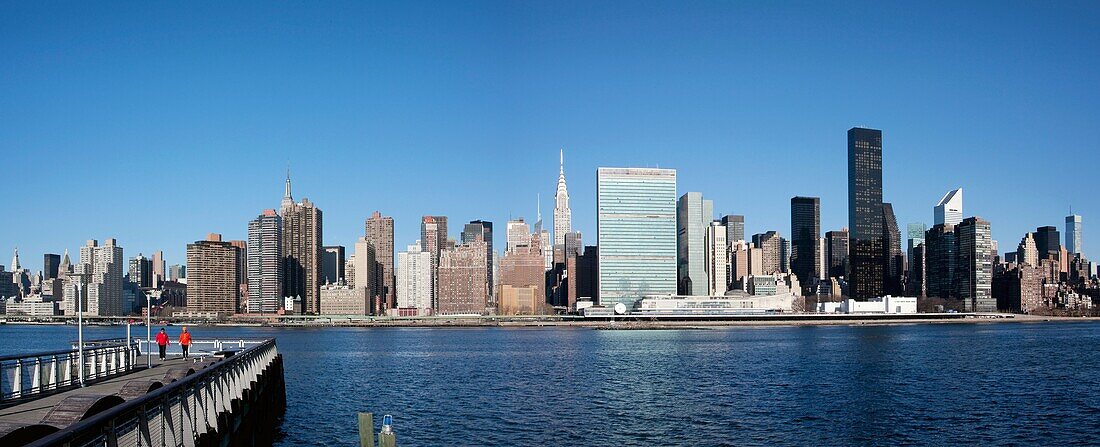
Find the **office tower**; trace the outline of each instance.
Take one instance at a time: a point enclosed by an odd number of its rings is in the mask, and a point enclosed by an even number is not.
[[[1027,233],[1021,241],[1018,247],[1017,254],[1017,263],[1033,266],[1039,266],[1039,257],[1036,243],[1033,237],[1033,233]]]
[[[546,287],[546,276],[544,266],[543,251],[539,239],[532,239],[531,244],[527,246],[518,246],[514,250],[507,252],[501,260],[500,273],[500,284],[515,287],[534,287],[536,295],[541,303],[545,303],[547,298]]]
[[[488,311],[488,281],[486,265],[486,244],[482,241],[473,241],[441,252],[438,268],[437,310],[440,315],[472,314],[481,315]]]
[[[525,222],[523,218],[508,220],[506,227],[506,251],[510,251],[519,246],[529,246],[532,238],[529,226]]]
[[[963,190],[960,188],[947,192],[936,205],[934,211],[935,224],[939,225],[942,224],[957,225],[962,221],[963,209]]]
[[[728,258],[727,229],[718,221],[713,221],[707,226],[704,238],[705,251],[704,264],[707,281],[707,295],[724,295],[728,286]]]
[[[707,295],[707,281],[705,266],[705,251],[704,236],[707,228],[713,219],[713,201],[702,199],[702,194],[697,192],[687,192],[678,200],[676,217],[677,223],[677,290],[680,295]]]
[[[565,235],[572,231],[571,222],[571,212],[569,204],[569,199],[564,172],[563,151],[560,151],[559,156],[560,165],[559,170],[559,175],[555,197],[554,222],[554,245],[561,245],[565,243]]]
[[[1068,252],[1071,256],[1083,253],[1082,252],[1082,217],[1079,215],[1070,215],[1065,218],[1066,229],[1065,245]]]
[[[344,246],[328,246],[323,247],[322,262],[322,282],[325,284],[336,284],[342,281],[346,281],[345,267],[346,261]]]
[[[753,246],[760,250],[761,259],[759,270],[764,274],[769,275],[778,273],[782,271],[783,263],[781,259],[785,250],[783,240],[776,231],[767,231],[769,232],[752,235]]]
[[[376,247],[365,237],[360,237],[356,242],[354,247],[355,271],[354,275],[355,279],[354,288],[366,289],[366,292],[372,303],[380,302],[381,297],[379,284],[381,283],[379,276],[380,270],[378,266]]]
[[[926,246],[922,236],[922,241],[911,249],[910,258],[913,261],[909,264],[907,281],[908,285],[908,292],[910,296],[923,297],[927,295],[926,279],[927,277]]]
[[[248,293],[248,271],[247,242],[243,240],[232,240],[228,243],[237,248],[237,264],[238,302],[238,312],[247,312],[246,308]]]
[[[376,261],[379,265],[381,270],[378,274],[379,280],[379,289],[376,293],[384,298],[386,307],[391,308],[395,305],[394,270],[394,221],[392,217],[382,215],[376,210],[366,222],[366,238],[375,246]]]
[[[152,257],[153,273],[153,280],[154,284],[153,287],[160,288],[160,285],[166,280],[165,263],[163,256],[163,251],[157,250],[159,251],[154,252]]]
[[[598,300],[602,305],[611,306],[620,303],[631,309],[636,300],[646,295],[677,293],[677,279],[676,171],[672,169],[624,168],[598,168],[597,175]]]
[[[446,244],[446,232],[440,230],[440,223],[435,216],[423,216],[421,224],[421,244],[422,250],[430,254],[431,268],[431,279],[432,283],[429,288],[431,295],[431,308],[436,309],[437,305],[438,263],[442,245]]]
[[[480,220],[474,220],[464,226],[461,241],[464,245],[479,239],[486,243],[486,255],[487,269],[489,281],[489,290],[493,292],[495,284],[493,277],[493,272],[495,268],[494,261],[493,226],[492,222]],[[491,302],[490,305],[495,304]]]
[[[750,252],[751,248],[750,244],[743,240],[738,240],[729,243],[729,250],[728,281],[727,290],[732,289],[740,289],[743,279],[750,274]]]
[[[247,299],[246,308],[248,313],[276,313],[284,306],[283,273],[284,264],[282,251],[283,245],[282,219],[273,208],[264,211],[256,218],[248,223],[248,244],[251,248],[247,254]],[[172,267],[169,271],[169,277],[176,281],[176,271]]]
[[[887,248],[883,230],[882,193],[882,134],[880,130],[860,128],[853,128],[848,131],[848,200],[850,241],[849,246],[850,275],[849,280],[849,295],[856,300],[865,300],[883,295],[887,264]]]
[[[990,229],[990,223],[978,217],[971,217],[962,221],[955,229],[955,233],[958,246],[957,277],[958,290],[957,294],[963,301],[964,310],[970,312],[996,312],[996,301],[992,295],[992,286],[993,268]]]
[[[722,225],[726,227],[727,231],[726,241],[731,244],[737,241],[748,241],[745,239],[744,222],[744,215],[724,215],[721,220]]]
[[[817,278],[826,279],[828,278],[827,244],[825,237],[818,237],[818,262]]]
[[[189,312],[215,315],[226,315],[235,313],[238,309],[239,289],[237,268],[238,264],[239,249],[228,242],[223,242],[220,235],[211,233],[205,240],[199,241],[187,245],[186,257],[190,272],[187,285],[187,307]]]
[[[178,282],[182,279],[186,280],[186,265],[173,264],[169,267],[168,271],[169,281]]]
[[[922,223],[909,223],[907,226],[907,247],[906,251],[907,255],[907,264],[911,266],[918,262],[914,257],[914,248],[923,243],[927,227]]]
[[[57,254],[44,254],[43,265],[43,280],[49,280],[59,278],[59,271],[61,259],[61,256]]]
[[[899,296],[904,294],[903,279],[905,268],[905,255],[901,248],[901,241],[900,232],[891,203],[882,203],[883,215],[883,233],[886,239],[887,259],[887,266],[883,289],[885,294],[893,296]]]
[[[801,284],[808,288],[813,287],[820,265],[819,239],[821,235],[820,224],[820,199],[816,197],[792,197],[791,202],[791,257],[790,262],[791,272],[797,276]]]
[[[957,250],[955,229],[954,225],[938,224],[927,230],[925,241],[926,277],[926,293],[928,297],[951,298],[955,297],[956,287],[955,277],[956,271]]]
[[[139,255],[129,260],[128,271],[128,280],[133,283],[142,288],[151,288],[153,285],[152,260],[139,253]]]
[[[100,246],[96,240],[90,240],[80,250],[80,262],[83,266],[82,271],[91,275],[82,280],[87,281],[86,294],[86,311],[88,315],[109,316],[123,315],[123,299],[122,299],[124,260],[122,247],[118,246],[115,239],[106,239],[104,245]]]
[[[1055,226],[1044,226],[1037,228],[1033,237],[1035,241],[1039,259],[1049,259],[1053,257],[1056,259],[1060,258],[1061,248],[1060,244],[1061,240],[1059,232]]]
[[[431,255],[428,251],[423,251],[419,241],[416,243],[408,246],[406,251],[398,253],[398,258],[396,274],[396,293],[399,312],[407,316],[428,315],[432,312],[432,297],[431,288],[432,284]]]
[[[284,277],[283,284],[284,293],[287,297],[301,298],[303,308],[294,310],[309,314],[316,314],[319,309],[319,289],[321,281],[321,259],[323,235],[322,211],[307,199],[303,198],[301,202],[295,203],[291,194],[290,180],[288,175],[281,211],[283,234]]]
[[[575,256],[583,255],[584,246],[582,240],[582,234],[578,231],[574,231],[567,234],[565,238],[565,249],[566,257],[577,255]]]
[[[838,278],[847,276],[848,261],[849,253],[849,231],[845,228],[843,229],[826,232],[827,259],[828,265],[827,272],[828,276]]]

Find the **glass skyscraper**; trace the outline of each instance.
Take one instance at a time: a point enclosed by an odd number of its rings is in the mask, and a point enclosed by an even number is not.
[[[1082,237],[1081,233],[1082,223],[1082,216],[1073,214],[1073,215],[1066,216],[1065,221],[1066,226],[1065,245],[1068,252],[1071,256],[1082,252]]]
[[[629,310],[636,300],[646,295],[677,293],[677,224],[676,171],[671,169],[625,168],[598,168],[597,174],[598,301],[608,307],[622,302]]]
[[[792,247],[790,264],[792,272],[798,277],[800,283],[804,288],[808,289],[814,286],[813,282],[818,276],[820,258],[820,199],[816,197],[792,197],[791,202],[791,243]]]
[[[713,201],[702,199],[702,194],[698,192],[689,192],[680,197],[677,206],[678,293],[682,295],[707,295],[709,283],[704,261],[706,250],[704,239],[705,233],[713,218]]]
[[[884,234],[882,198],[882,134],[880,130],[860,128],[853,128],[848,131],[849,211],[850,251],[849,260],[850,264],[849,295],[856,300],[865,300],[883,295],[887,265],[887,248]]]

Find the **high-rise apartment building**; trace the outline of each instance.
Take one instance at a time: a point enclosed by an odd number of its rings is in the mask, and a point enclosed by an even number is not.
[[[1017,254],[1017,263],[1024,264],[1036,267],[1039,265],[1039,257],[1036,243],[1033,237],[1033,233],[1027,233],[1021,241],[1018,247]]]
[[[752,250],[750,244],[743,240],[737,240],[729,243],[728,280],[727,290],[732,289],[740,289],[744,278],[750,274],[750,250]],[[728,236],[728,227],[727,229],[727,238]]]
[[[149,288],[153,287],[153,283],[152,260],[139,253],[139,255],[129,260],[127,277],[130,282],[135,284],[139,287],[144,288]]]
[[[432,283],[431,256],[429,252],[423,250],[418,240],[417,243],[408,246],[406,251],[398,253],[398,260],[396,274],[396,287],[398,308],[401,313],[411,316],[428,315],[432,312],[432,296],[431,289]]]
[[[423,250],[431,255],[431,277],[432,283],[429,288],[431,295],[431,308],[437,309],[438,266],[440,253],[447,241],[447,232],[445,226],[445,221],[440,221],[438,216],[423,216],[421,224],[421,246]]]
[[[250,313],[276,313],[284,306],[283,271],[284,266],[282,219],[274,209],[268,209],[248,223],[248,244],[251,248],[247,254],[247,295],[246,310]]]
[[[820,244],[819,240],[821,236],[820,219],[820,199],[816,197],[792,197],[791,202],[791,272],[798,277],[800,284],[808,289],[814,287],[814,281],[820,268]]]
[[[382,215],[376,210],[365,223],[367,240],[375,247],[376,261],[380,270],[377,274],[379,279],[376,294],[384,298],[386,308],[391,308],[395,306],[394,265],[394,252],[395,248],[394,237],[394,221],[392,217]]]
[[[873,129],[853,128],[848,131],[848,200],[850,241],[849,250],[850,275],[849,280],[849,295],[856,300],[865,300],[882,296],[888,265],[886,239],[883,232],[882,187],[882,131]]]
[[[519,246],[526,246],[530,245],[532,238],[530,228],[523,218],[509,220],[506,225],[506,251],[510,251]]]
[[[473,314],[479,315],[487,313],[489,292],[485,252],[487,248],[483,241],[474,241],[441,252],[438,270],[437,312],[442,315]]]
[[[169,281],[176,282],[180,282],[181,279],[186,279],[187,276],[186,271],[186,265],[174,264],[169,266],[168,271],[168,275]]]
[[[303,198],[301,202],[294,202],[291,192],[290,180],[288,176],[280,212],[282,217],[284,266],[283,271],[284,276],[283,287],[285,296],[300,299],[302,308],[294,310],[309,314],[317,314],[319,310],[319,289],[322,282],[321,262],[323,242],[323,227],[321,210],[308,200]]]
[[[1076,255],[1082,253],[1082,216],[1073,214],[1073,215],[1066,216],[1065,221],[1066,228],[1065,245],[1070,256]]]
[[[883,288],[886,295],[899,296],[904,294],[905,254],[902,250],[900,232],[891,203],[883,203],[883,232],[886,241],[887,259],[887,266]]]
[[[745,224],[743,215],[724,215],[721,220],[722,225],[726,227],[727,231],[726,239],[729,244],[732,244],[737,241],[748,241],[745,238]]]
[[[957,246],[955,230],[955,225],[937,224],[927,231],[925,239],[926,279],[926,296],[944,298],[951,298],[955,296],[957,283],[955,282],[957,255]]]
[[[166,280],[166,267],[163,255],[163,251],[159,250],[154,252],[152,258],[154,287],[159,288],[162,283]]]
[[[187,285],[187,308],[189,312],[212,315],[228,315],[237,312],[239,300],[238,260],[241,255],[239,248],[221,240],[221,235],[212,233],[207,236],[206,240],[198,241],[187,245],[186,257],[190,272]]]
[[[116,316],[128,314],[130,309],[123,309],[123,299],[122,294],[125,263],[122,247],[118,246],[115,239],[106,239],[102,247],[96,240],[89,240],[80,250],[80,272],[91,274],[82,279],[87,282],[85,289],[85,310],[88,315],[101,316]]]
[[[493,224],[492,222],[480,220],[474,220],[465,225],[461,237],[461,243],[466,244],[479,239],[486,243],[486,258],[489,283],[489,290],[494,291],[495,284],[493,279],[494,263]],[[495,305],[491,301],[490,306]]]
[[[843,229],[826,232],[826,242],[827,254],[826,256],[828,265],[827,270],[828,277],[838,278],[847,276],[849,249],[849,231],[845,228]]]
[[[555,196],[554,221],[554,245],[563,245],[565,242],[565,235],[572,231],[571,222],[571,211],[569,203],[569,199],[564,172],[564,166],[563,151],[559,152],[559,176]]]
[[[513,250],[506,252],[501,260],[500,273],[500,286],[525,287],[533,287],[540,303],[545,303],[547,298],[546,287],[546,277],[540,239],[532,239],[529,246],[518,246]]]
[[[728,289],[729,282],[728,275],[728,256],[727,229],[718,221],[713,221],[706,228],[704,239],[705,250],[704,265],[706,271],[708,295],[723,295]]]
[[[646,295],[677,293],[676,171],[671,169],[625,168],[598,168],[597,176],[598,301],[608,307],[622,302],[629,310],[636,300]]]
[[[322,282],[325,284],[336,284],[342,281],[346,281],[345,267],[346,259],[344,246],[327,246],[322,248]]]
[[[958,246],[957,278],[958,290],[957,296],[962,299],[964,310],[970,312],[995,312],[997,305],[996,300],[992,295],[993,262],[992,255],[992,242],[989,222],[979,217],[970,217],[962,221],[955,229]]]
[[[677,288],[680,295],[706,295],[709,282],[706,275],[705,260],[706,247],[704,243],[705,232],[713,218],[713,201],[702,199],[702,194],[698,192],[688,192],[681,196],[677,204],[677,270],[678,284]]]
[[[374,304],[381,304],[380,285],[381,282],[379,276],[381,270],[378,265],[376,248],[367,237],[360,237],[356,242],[354,247],[355,249],[354,259],[355,269],[354,277],[355,277],[354,287],[360,289],[366,289],[366,293],[372,304],[372,308],[379,307]]]
[[[936,225],[946,224],[949,225],[957,225],[962,222],[963,210],[963,190],[960,188],[947,192],[934,208],[934,217]]]
[[[765,233],[752,235],[752,241],[755,248],[760,249],[761,259],[759,270],[762,274],[769,275],[780,273],[783,269],[783,264],[782,259],[784,251],[784,241],[777,231],[769,231]]]

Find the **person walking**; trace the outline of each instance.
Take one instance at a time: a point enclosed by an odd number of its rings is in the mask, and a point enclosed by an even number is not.
[[[166,356],[166,349],[169,342],[169,338],[164,328],[161,328],[156,337],[156,341],[159,348],[159,357],[161,361],[165,360]]]
[[[179,336],[179,343],[181,346],[184,358],[188,358],[189,354],[189,348],[191,344],[192,340],[191,334],[188,331],[188,327],[183,327],[181,332]]]

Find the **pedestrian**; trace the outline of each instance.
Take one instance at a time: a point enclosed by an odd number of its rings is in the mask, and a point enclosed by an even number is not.
[[[192,339],[187,327],[183,327],[179,337],[179,343],[181,346],[184,358],[188,358],[190,344],[191,346]]]
[[[166,356],[166,349],[169,342],[169,338],[164,328],[161,328],[156,337],[156,341],[159,348],[159,357],[161,361],[165,360]]]

